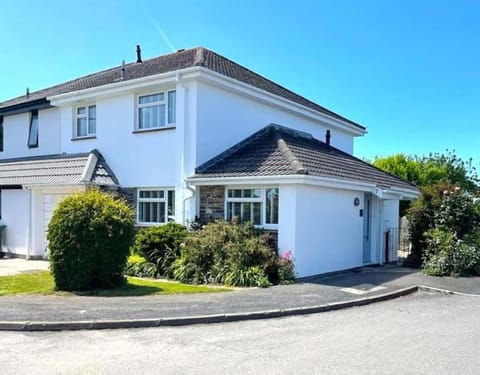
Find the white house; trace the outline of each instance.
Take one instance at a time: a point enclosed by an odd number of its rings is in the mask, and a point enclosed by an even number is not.
[[[45,257],[47,248],[45,232],[53,210],[58,200],[72,192],[96,186],[123,194],[135,206],[137,226],[157,225],[173,220],[186,224],[198,216],[203,219],[239,217],[271,231],[278,239],[278,252],[293,251],[299,276],[304,276],[395,260],[396,251],[385,249],[385,232],[398,226],[398,200],[415,198],[419,192],[413,185],[379,170],[353,157],[354,137],[366,135],[365,128],[302,97],[222,56],[201,46],[143,61],[137,49],[137,62],[125,64],[0,103],[0,164],[1,222],[5,227],[2,251],[27,258]]]

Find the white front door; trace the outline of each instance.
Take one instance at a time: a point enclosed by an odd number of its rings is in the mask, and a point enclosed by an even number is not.
[[[49,224],[54,211],[59,201],[64,198],[68,194],[51,193],[53,194],[44,194],[43,205],[43,225],[44,229],[43,238],[43,247],[45,255],[47,251],[48,247],[47,233]]]

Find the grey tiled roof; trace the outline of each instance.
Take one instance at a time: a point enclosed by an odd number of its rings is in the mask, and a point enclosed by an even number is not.
[[[98,151],[94,150],[89,153],[53,155],[34,157],[30,157],[11,159],[5,159],[0,161],[0,186],[25,185],[72,185],[93,184],[103,186],[118,185],[118,180],[110,169],[101,155]],[[84,173],[87,168],[92,168],[93,172],[88,174],[88,181],[81,178],[86,176]],[[93,162],[96,165],[88,165]],[[89,158],[91,154],[94,158]]]
[[[319,141],[309,134],[277,125],[271,124],[197,168],[193,179],[198,178],[298,175],[307,175],[356,182],[372,183],[381,188],[399,188],[418,191],[414,185],[379,169],[351,155]]]
[[[293,92],[254,72],[212,51],[202,47],[196,48],[188,49],[146,60],[141,63],[130,63],[125,65],[125,78],[121,80],[121,66],[116,67],[92,74],[38,91],[30,93],[28,97],[22,96],[0,103],[0,111],[5,108],[27,103],[51,96],[100,86],[122,81],[126,81],[197,66],[201,66],[215,72],[250,85],[280,97],[305,106],[316,111],[347,122],[361,129],[366,128],[333,112]]]

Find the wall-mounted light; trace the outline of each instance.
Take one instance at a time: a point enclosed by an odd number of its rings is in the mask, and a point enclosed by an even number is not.
[[[360,199],[357,197],[356,197],[353,202],[354,206],[356,207],[360,205]]]

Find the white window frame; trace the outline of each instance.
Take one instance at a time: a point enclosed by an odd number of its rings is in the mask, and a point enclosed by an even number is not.
[[[136,224],[144,226],[155,226],[164,225],[173,220],[172,216],[174,217],[176,215],[168,215],[168,209],[169,205],[168,198],[169,192],[172,191],[174,192],[174,198],[172,204],[175,212],[175,187],[144,187],[142,188],[137,188],[136,199]],[[164,216],[166,220],[165,222],[146,222],[140,221],[140,202],[152,203],[161,202],[165,202],[165,209]],[[163,191],[163,198],[140,198],[140,193],[143,191]]]
[[[276,189],[280,190],[278,186],[262,186],[264,187],[256,186],[227,186],[225,189],[224,216],[225,220],[228,220],[228,202],[249,203],[261,203],[261,220],[259,225],[254,225],[255,227],[273,230],[278,230],[278,224],[266,224],[266,203],[267,205],[266,191],[270,189]],[[228,190],[247,190],[260,190],[260,198],[249,198],[245,197],[237,198],[228,198]],[[280,204],[280,196],[279,198],[279,206]]]
[[[96,137],[97,121],[97,108],[96,103],[89,103],[91,104],[79,105],[74,108],[73,139],[79,139],[92,138]],[[78,124],[77,122],[79,118],[86,118],[87,135],[82,136],[78,134]],[[89,133],[90,127],[89,108],[91,107],[95,107],[95,133]],[[79,115],[77,110],[81,108],[85,108],[85,115]]]
[[[30,122],[27,143],[28,148],[38,148],[39,142],[39,113],[37,110],[33,110],[35,111],[30,112]],[[36,119],[36,132],[35,143],[31,142],[32,134],[32,130],[34,126],[34,116]]]
[[[136,95],[135,100],[135,132],[145,132],[172,128],[176,127],[176,88],[160,91],[146,92]],[[152,107],[159,105],[165,105],[165,126],[158,126],[147,128],[140,128],[140,109],[145,108]],[[169,118],[169,102],[168,93],[175,92],[175,105],[174,112],[175,116],[175,121],[171,123],[168,122]],[[163,94],[165,100],[151,103],[140,104],[140,98],[146,96],[155,95],[159,95]]]

